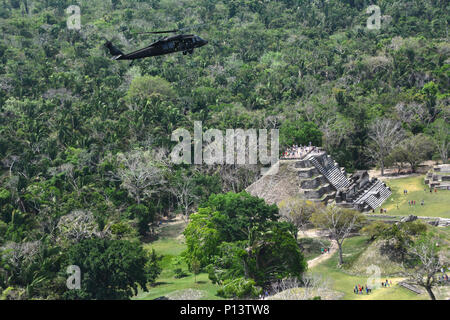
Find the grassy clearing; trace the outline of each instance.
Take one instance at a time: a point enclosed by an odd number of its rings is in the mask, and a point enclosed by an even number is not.
[[[438,190],[435,192],[429,193],[429,187],[424,184],[424,175],[418,176],[386,180],[386,184],[390,187],[393,193],[391,197],[381,206],[387,210],[387,215],[395,215],[404,216],[412,214],[419,216],[439,217],[450,218],[450,190]],[[415,206],[408,205],[408,201],[413,200],[417,201]],[[404,189],[408,190],[407,196],[402,193]],[[419,204],[424,200],[424,205]]]
[[[181,234],[185,226],[185,222],[169,223],[161,227],[158,240],[145,245],[146,249],[154,249],[160,255],[164,255],[161,263],[162,271],[155,284],[149,288],[149,292],[139,291],[137,295],[133,299],[146,300],[150,300],[164,296],[168,296],[176,297],[178,293],[182,294],[187,289],[192,289],[203,292],[201,299],[205,299],[210,300],[221,299],[215,295],[219,286],[212,284],[208,277],[208,273],[201,273],[196,277],[198,282],[195,282],[195,278],[193,274],[187,271],[187,265],[183,263],[182,268],[189,274],[185,277],[181,278],[175,278],[173,259],[181,254],[186,248]]]
[[[396,284],[402,278],[387,278],[393,282],[393,287],[374,289],[371,294],[358,295],[353,293],[353,289],[356,284],[360,284],[365,286],[371,274],[363,275],[352,275],[346,272],[351,266],[365,250],[367,246],[366,237],[356,237],[345,240],[343,248],[344,252],[344,265],[341,269],[337,267],[338,261],[338,254],[337,252],[329,259],[311,269],[310,272],[320,274],[324,277],[331,280],[333,290],[343,293],[343,300],[421,300],[428,299],[427,295],[418,295]],[[383,278],[381,280],[387,280]]]

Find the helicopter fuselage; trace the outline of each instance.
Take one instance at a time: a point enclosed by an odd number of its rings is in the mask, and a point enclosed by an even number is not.
[[[131,60],[154,56],[163,55],[181,51],[184,53],[182,54],[192,53],[195,48],[201,47],[207,44],[209,42],[198,36],[190,34],[191,35],[179,35],[167,37],[161,39],[144,48],[127,54],[121,54],[120,50],[116,56],[113,52],[111,52],[116,60]]]

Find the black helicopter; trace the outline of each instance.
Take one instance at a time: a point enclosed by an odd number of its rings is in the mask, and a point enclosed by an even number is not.
[[[181,51],[184,55],[193,53],[195,48],[201,47],[207,44],[209,42],[196,35],[192,34],[178,34],[180,35],[168,36],[158,40],[146,47],[130,53],[124,54],[109,41],[106,42],[105,45],[115,60],[132,60],[144,58],[146,57],[163,55]],[[171,33],[179,32],[182,29],[176,29],[176,30],[144,32],[152,34]]]

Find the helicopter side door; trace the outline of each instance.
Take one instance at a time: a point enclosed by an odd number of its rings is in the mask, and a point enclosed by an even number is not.
[[[161,47],[164,52],[174,52],[175,50],[175,41],[166,41],[168,42],[163,42]]]

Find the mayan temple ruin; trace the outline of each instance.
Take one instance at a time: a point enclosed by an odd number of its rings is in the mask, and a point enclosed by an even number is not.
[[[383,182],[376,178],[371,179],[366,171],[358,171],[351,175],[347,174],[344,168],[340,167],[323,149],[312,146],[308,147],[295,147],[284,153],[283,157],[278,162],[277,172],[270,170],[258,180],[246,189],[250,194],[265,199],[267,203],[278,203],[289,197],[298,197],[327,204],[334,203],[340,206],[356,209],[362,211],[368,211],[376,209],[391,195],[391,191]]]
[[[427,174],[425,178],[425,184],[429,185],[430,188],[442,189],[445,190],[450,190],[450,164],[441,164],[443,165],[438,165],[433,167]]]

